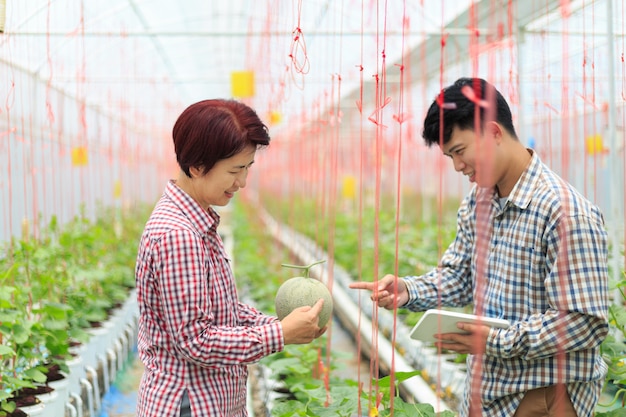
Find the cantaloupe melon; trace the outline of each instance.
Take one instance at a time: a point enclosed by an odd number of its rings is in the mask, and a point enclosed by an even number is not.
[[[320,261],[307,266],[301,266],[282,264],[288,267],[304,269],[305,273],[304,276],[293,277],[285,281],[278,289],[275,300],[276,313],[279,319],[281,320],[292,312],[296,308],[304,306],[313,306],[321,297],[325,300],[319,316],[319,320],[318,324],[320,328],[325,327],[331,318],[333,309],[333,301],[332,296],[325,284],[314,278],[308,277],[308,271],[310,267],[324,261]]]

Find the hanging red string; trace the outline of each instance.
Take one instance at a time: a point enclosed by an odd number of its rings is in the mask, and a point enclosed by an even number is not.
[[[406,14],[406,2],[403,2],[401,51],[401,61],[398,66],[399,72],[398,103],[397,112],[393,117],[399,125],[398,132],[396,158],[396,187],[395,226],[394,231],[395,235],[394,262],[394,276],[399,277],[400,230],[400,220],[402,197],[402,154],[403,132],[402,125],[406,117],[404,110],[404,73],[405,41],[405,34],[408,29],[408,18]],[[393,415],[395,392],[395,376],[396,352],[395,348],[392,352],[390,368],[390,407]],[[397,300],[394,300],[393,319],[393,331],[391,337],[392,346],[396,347],[398,322],[397,311],[398,307]],[[398,289],[398,283],[396,278],[394,291],[397,293]]]
[[[11,112],[14,104],[15,84],[12,72],[8,81],[9,87],[10,85],[5,101],[5,105],[4,107],[7,120],[7,129],[2,136],[6,136],[8,140],[6,141],[7,145],[7,163],[6,167],[7,171],[7,180],[6,184],[7,190],[7,207],[8,207],[5,219],[5,228],[8,232],[9,237],[13,236],[13,204],[12,181],[12,153],[11,144],[16,132],[16,128],[11,125]]]
[[[358,206],[357,210],[358,222],[358,253],[363,254],[363,217],[365,188],[364,173],[365,168],[364,157],[366,149],[365,144],[363,127],[364,123],[362,108],[364,83],[363,70],[364,46],[364,11],[365,9],[364,0],[362,0],[360,10],[360,31],[359,35],[360,49],[358,69],[358,91],[359,97],[356,103],[358,110],[358,150],[359,148],[357,173],[358,179]],[[361,372],[361,368],[358,366],[357,375],[357,380],[359,384],[358,414],[362,416],[363,412],[361,407],[360,394],[363,390],[363,385]],[[358,280],[362,282],[363,276],[363,261],[362,256],[358,256],[357,261]],[[356,337],[357,351],[357,357],[362,357],[362,341],[360,336]],[[362,324],[361,319],[362,315],[359,315],[357,325],[358,335],[362,334],[361,333]],[[364,310],[361,301],[360,296],[358,305],[359,311]],[[371,402],[367,405],[371,408]]]
[[[622,36],[621,39],[621,51],[620,55],[621,73],[621,99],[622,97],[621,113],[622,119],[618,129],[625,135],[626,129],[626,64],[625,60],[626,46],[626,37]],[[622,209],[623,213],[622,225],[624,225],[622,243],[626,246],[626,193],[623,193]],[[626,29],[626,6],[622,1],[621,8],[621,33],[625,33]],[[622,161],[621,166],[626,168],[626,152],[622,152]],[[622,184],[626,184],[626,169],[622,169],[623,173]],[[622,266],[624,271],[626,271],[626,252],[623,257],[623,262]],[[626,291],[622,288],[622,294],[626,296]],[[626,147],[626,141],[625,139],[622,146]],[[622,304],[626,306],[626,301]]]
[[[297,13],[297,24],[292,33],[292,41],[290,50],[288,56],[290,59],[292,80],[297,87],[301,89],[304,88],[304,79],[303,75],[308,74],[310,66],[304,34],[301,28],[302,0],[298,0]],[[297,79],[297,75],[301,75],[300,79]]]

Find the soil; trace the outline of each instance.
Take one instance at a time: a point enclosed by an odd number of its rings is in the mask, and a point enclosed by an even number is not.
[[[27,389],[22,389],[19,394],[9,399],[8,401],[12,401],[16,403],[17,408],[12,413],[8,413],[5,417],[27,417],[27,414],[20,409],[20,407],[25,407],[35,405],[40,403],[40,400],[32,393],[27,393],[23,392]],[[50,392],[53,388],[49,388],[49,391],[44,392]]]
[[[35,395],[48,393],[54,391],[54,389],[46,385],[41,385],[34,388],[23,388],[18,391],[15,396],[8,400],[15,402],[17,407],[15,411],[6,415],[6,417],[27,417],[27,414],[19,408],[35,405],[41,402]],[[59,366],[55,364],[51,364],[47,366],[48,372],[46,373],[47,382],[58,381],[66,377],[62,374]]]

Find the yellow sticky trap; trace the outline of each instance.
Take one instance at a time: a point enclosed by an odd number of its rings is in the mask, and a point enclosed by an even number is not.
[[[253,97],[255,93],[254,82],[254,71],[233,71],[231,74],[231,88],[232,96],[238,98],[246,98]]]
[[[88,163],[88,158],[87,147],[82,146],[72,148],[71,153],[72,166],[86,166]]]
[[[120,180],[116,180],[114,184],[113,191],[114,198],[118,199],[121,198],[122,194],[122,185]]]
[[[596,154],[603,153],[604,149],[603,140],[602,136],[600,134],[597,134],[589,136],[585,139],[586,141],[586,151],[588,155],[592,156]]]
[[[4,33],[5,24],[6,18],[6,0],[0,0],[0,33]]]
[[[342,191],[342,196],[347,199],[354,199],[356,195],[356,178],[353,176],[347,176],[343,178]]]
[[[276,111],[270,111],[269,117],[270,123],[271,125],[275,125],[280,123],[282,120],[282,114]]]
[[[28,241],[30,236],[30,224],[28,218],[24,217],[22,221],[22,231],[21,229],[22,235],[22,240],[24,241]]]

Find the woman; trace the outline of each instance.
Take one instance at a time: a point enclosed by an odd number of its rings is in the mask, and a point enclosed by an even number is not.
[[[275,317],[265,315],[238,300],[235,283],[229,261],[217,229],[220,217],[211,206],[225,206],[239,189],[244,187],[257,150],[269,145],[270,139],[266,127],[250,107],[234,100],[206,100],[191,105],[180,115],[173,128],[173,141],[180,172],[177,179],[169,181],[161,198],[147,222],[139,247],[136,268],[136,279],[139,308],[138,353],[145,367],[138,394],[137,415],[142,417],[207,416],[247,416],[246,399],[247,365],[283,349],[284,345],[309,343],[326,331],[318,327],[318,317],[322,307],[322,300],[312,307],[301,307],[280,321]]]

